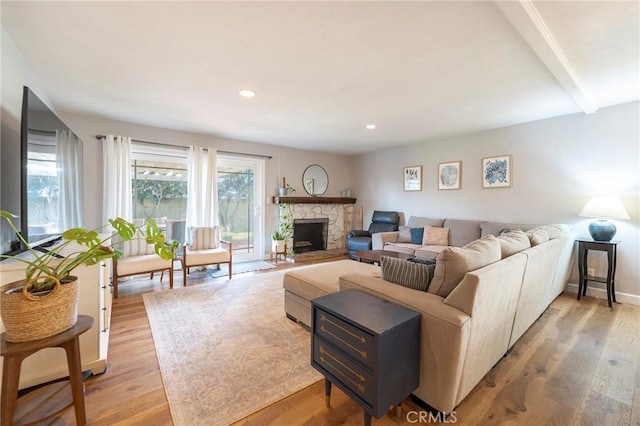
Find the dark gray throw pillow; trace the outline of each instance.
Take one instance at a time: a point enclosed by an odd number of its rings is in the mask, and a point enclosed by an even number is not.
[[[436,259],[434,258],[421,258],[416,257],[408,259],[407,258],[408,261],[421,264],[430,265],[435,265],[436,263]]]
[[[426,265],[405,260],[386,256],[381,256],[380,260],[381,270],[381,278],[386,281],[413,289],[426,292],[433,277],[435,269],[435,264]]]

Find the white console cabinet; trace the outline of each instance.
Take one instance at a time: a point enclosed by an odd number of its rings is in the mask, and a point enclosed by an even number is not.
[[[89,267],[81,266],[75,269],[72,274],[78,277],[80,284],[80,299],[78,314],[88,315],[94,318],[94,324],[90,330],[80,336],[80,348],[83,371],[90,370],[94,374],[99,374],[105,371],[107,364],[112,295],[112,287],[110,283],[110,260]],[[38,352],[26,359],[22,364],[20,379],[20,389],[68,376],[68,371],[65,353],[62,348],[48,348]],[[0,286],[24,278],[24,263],[11,260],[0,261]],[[6,330],[0,318],[0,333]],[[0,363],[4,362],[3,357],[0,357]],[[0,365],[0,378],[3,372]]]

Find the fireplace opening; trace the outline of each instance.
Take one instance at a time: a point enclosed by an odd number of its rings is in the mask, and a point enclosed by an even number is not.
[[[301,253],[319,250],[326,250],[327,246],[328,228],[329,218],[315,218],[311,219],[294,219],[293,245],[294,253]]]

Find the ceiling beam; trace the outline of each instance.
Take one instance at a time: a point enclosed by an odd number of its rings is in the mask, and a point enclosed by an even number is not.
[[[549,29],[531,0],[520,0],[518,1],[494,1],[496,5],[520,34],[577,104],[586,114],[595,113],[598,107],[586,89],[579,76],[564,53],[561,47]]]

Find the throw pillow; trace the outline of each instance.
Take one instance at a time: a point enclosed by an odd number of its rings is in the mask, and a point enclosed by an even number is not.
[[[436,266],[434,276],[428,291],[446,298],[449,294],[462,280],[467,272],[473,271],[495,262],[501,260],[501,251],[500,244],[494,235],[488,235],[488,236],[472,242],[463,247],[448,247],[437,255],[436,260]]]
[[[412,242],[411,233],[411,228],[407,226],[399,226],[398,237],[397,242],[400,243],[410,243]]]
[[[427,291],[435,269],[435,265],[425,265],[416,263],[401,259],[385,256],[381,256],[381,276],[383,280],[409,288],[421,291]]]
[[[154,253],[154,245],[146,243],[146,237],[139,228],[131,240],[123,241],[120,240],[119,236],[114,237],[114,241],[120,241],[119,246],[122,252],[122,257],[139,256],[146,255]]]
[[[421,258],[416,257],[408,259],[407,258],[408,261],[421,264],[431,265],[435,265],[436,263],[436,259],[434,258]]]
[[[428,226],[424,226],[424,235],[422,243],[424,245],[429,245],[448,246],[449,228],[444,228]]]
[[[411,238],[411,243],[416,244],[422,245],[424,232],[424,227],[419,227],[421,228],[410,228]]]
[[[520,230],[516,230],[498,237],[501,249],[501,254],[503,259],[528,248],[532,246],[528,237],[524,232]]]
[[[218,248],[220,245],[219,227],[216,226],[212,227],[197,227],[191,228],[189,233],[190,239],[189,250],[198,250]]]
[[[526,232],[526,234],[529,238],[532,246],[535,246],[549,241],[549,234],[546,230],[541,227],[539,227]]]

